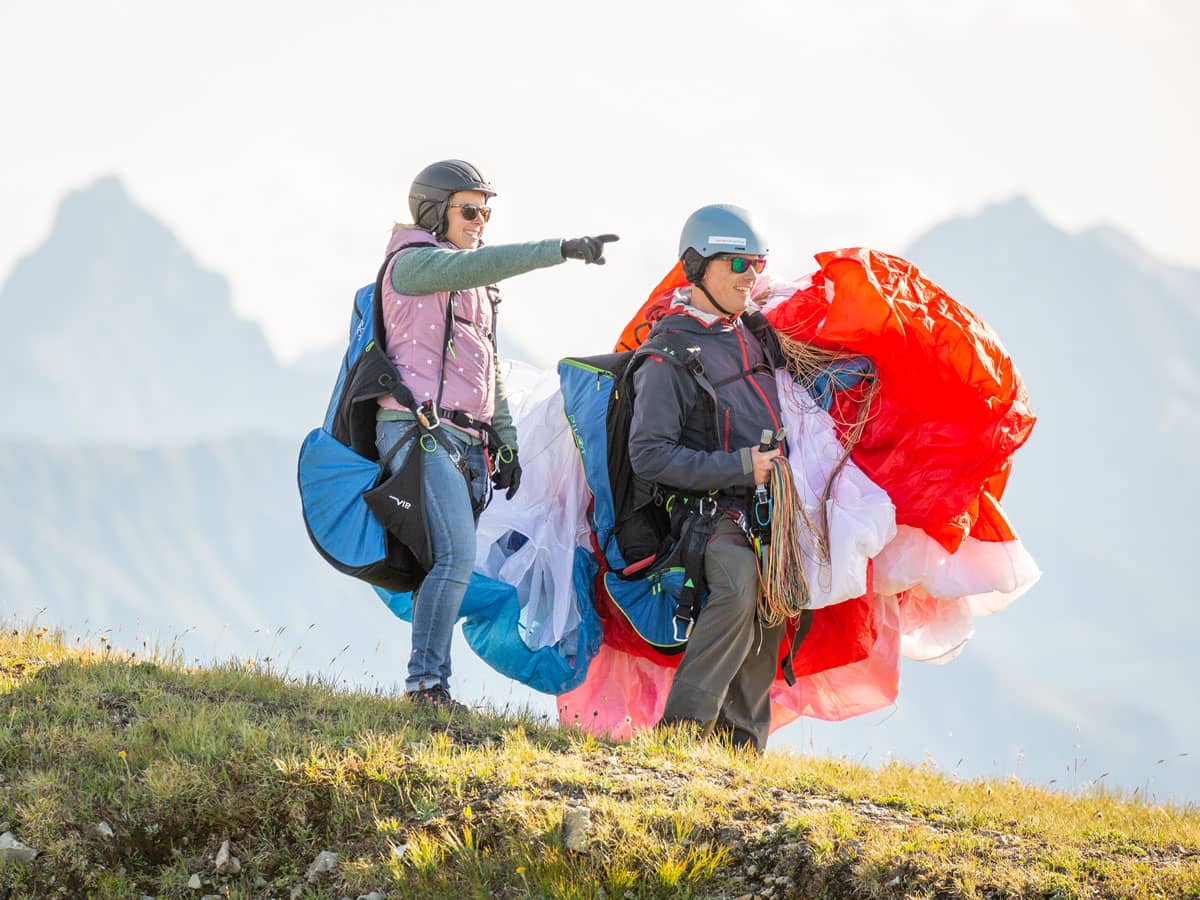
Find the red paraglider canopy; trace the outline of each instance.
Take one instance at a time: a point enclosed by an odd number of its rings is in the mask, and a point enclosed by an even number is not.
[[[865,427],[851,454],[856,464],[893,499],[898,523],[921,528],[952,553],[968,535],[987,541],[1011,541],[1015,536],[999,504],[1010,471],[1012,454],[1027,440],[1035,421],[1022,379],[993,329],[901,257],[856,247],[816,255],[820,270],[802,281],[775,286],[764,310],[772,325],[783,334],[825,348],[870,357],[876,368],[879,383]],[[674,291],[687,283],[678,263],[657,287],[623,331],[616,349],[636,348],[669,307]],[[861,394],[846,390],[835,394],[833,416],[840,424],[856,421]]]

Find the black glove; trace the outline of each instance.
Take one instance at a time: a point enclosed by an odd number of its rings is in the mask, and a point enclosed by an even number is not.
[[[496,451],[496,467],[491,477],[492,483],[496,490],[506,490],[506,499],[512,500],[519,488],[522,472],[517,450],[506,443]]]
[[[564,259],[579,259],[589,264],[594,263],[602,266],[606,261],[603,255],[605,243],[618,241],[619,237],[615,233],[596,236],[592,236],[563,240],[561,244],[561,252]]]

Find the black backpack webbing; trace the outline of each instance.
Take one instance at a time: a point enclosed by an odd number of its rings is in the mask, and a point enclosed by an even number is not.
[[[703,561],[707,543],[715,530],[715,514],[705,511],[704,504],[709,498],[684,497],[685,502],[696,502],[695,511],[682,523],[678,539],[683,543],[681,556],[684,567],[684,584],[677,601],[674,617],[675,639],[681,642],[686,639],[699,612],[700,598],[706,586]],[[708,424],[710,446],[718,446],[719,425],[718,404],[715,389],[739,379],[752,376],[753,372],[742,371],[712,384],[705,375],[698,348],[690,344],[681,332],[667,332],[650,338],[634,352],[634,357],[621,379],[623,389],[627,391],[630,411],[635,398],[633,392],[633,374],[645,356],[654,355],[689,372],[709,399],[712,419]],[[784,365],[783,353],[777,336],[761,311],[743,313],[742,321],[763,349],[766,364],[773,369]],[[782,672],[786,683],[791,687],[796,681],[793,665],[796,653],[812,628],[813,610],[805,609],[798,615],[795,630],[782,663]],[[640,512],[644,503],[626,511],[620,521],[614,524],[614,530]],[[685,633],[680,636],[681,624]]]
[[[668,332],[657,336],[629,354],[624,368],[614,368],[615,383],[607,415],[608,471],[614,506],[614,522],[611,533],[627,563],[626,569],[614,573],[623,578],[641,577],[669,547],[673,532],[659,486],[639,478],[633,473],[628,456],[628,444],[633,407],[635,401],[634,374],[647,357],[653,356],[665,362],[687,369],[702,387],[714,407],[707,428],[710,443],[716,440],[715,394],[699,363],[698,350],[682,333]]]
[[[504,443],[492,425],[478,420],[461,410],[447,410],[440,407],[445,383],[445,368],[447,355],[453,342],[454,323],[457,319],[454,310],[457,291],[451,291],[447,300],[439,375],[437,400],[424,411],[427,421],[432,408],[434,425],[429,429],[444,447],[450,451],[437,427],[439,420],[446,420],[463,429],[474,429],[486,434],[489,445],[499,448]],[[386,350],[380,343],[386,333],[383,318],[382,305],[383,283],[390,262],[401,251],[413,248],[439,246],[430,242],[414,242],[402,245],[386,255],[377,276],[373,301],[373,311],[377,348],[389,364],[390,372],[380,376],[379,383],[399,404],[417,415],[421,406],[386,356]],[[496,351],[496,309],[500,301],[498,293],[489,286],[488,293],[493,311],[493,323],[490,338]],[[451,453],[452,458],[458,454]]]

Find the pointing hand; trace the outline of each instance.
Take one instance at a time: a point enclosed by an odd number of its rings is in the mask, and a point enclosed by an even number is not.
[[[561,252],[564,259],[579,259],[589,264],[594,263],[602,266],[606,261],[603,255],[606,243],[618,241],[619,237],[613,233],[596,236],[590,236],[563,240],[561,246]]]

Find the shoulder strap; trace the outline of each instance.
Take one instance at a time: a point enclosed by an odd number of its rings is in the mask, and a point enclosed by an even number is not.
[[[374,331],[377,344],[384,341],[385,330],[382,309],[383,284],[389,265],[397,254],[407,249],[423,247],[437,248],[437,243],[422,241],[403,244],[386,254],[376,278],[373,300]],[[410,389],[405,385],[396,371],[392,383],[388,386],[389,392],[398,403],[407,409],[415,411],[418,405]],[[443,343],[443,371],[444,367],[446,339]],[[450,333],[448,328],[445,336],[448,339]],[[452,307],[452,301],[448,306],[448,312]]]
[[[651,355],[659,356],[665,361],[687,370],[693,374],[703,376],[704,372],[700,357],[700,347],[683,332],[664,330],[654,334],[639,346],[634,352],[631,368],[645,357]]]
[[[757,310],[748,310],[742,314],[741,321],[761,345],[768,363],[773,369],[784,367],[785,361],[781,345],[778,336],[764,314]]]
[[[706,376],[700,357],[700,347],[683,332],[664,330],[651,335],[635,352],[627,372],[631,384],[632,372],[646,356],[653,355],[690,373],[709,400],[710,420],[708,424],[710,445],[715,448],[718,444],[720,430],[718,418],[718,403],[715,388]]]
[[[492,344],[494,357],[498,359],[498,346],[497,342],[498,326],[498,309],[502,298],[497,284],[492,284],[485,287],[491,307],[492,313],[492,322],[490,339]]]
[[[377,276],[375,288],[375,300],[377,310],[382,301],[382,293],[383,281],[389,265],[393,258],[399,253],[407,249],[425,247],[436,248],[438,245],[432,242],[410,242],[402,245],[389,252],[385,257]]]

